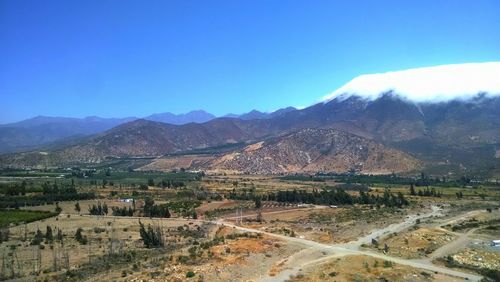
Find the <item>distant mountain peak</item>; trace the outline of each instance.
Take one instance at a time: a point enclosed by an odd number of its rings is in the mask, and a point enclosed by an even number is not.
[[[418,68],[382,73],[361,75],[353,79],[329,95],[323,97],[323,101],[327,102],[337,98],[344,99],[354,95],[365,98],[369,100],[375,100],[388,93],[392,95],[398,96],[414,102],[444,102],[454,100],[466,100],[474,98],[479,94],[490,96],[500,96],[500,62],[489,62],[487,63],[479,63],[457,64]]]
[[[168,112],[155,114],[145,117],[145,119],[155,121],[172,124],[179,125],[195,122],[193,123],[202,123],[207,122],[217,117],[216,116],[203,110],[195,110],[182,114],[175,114]]]

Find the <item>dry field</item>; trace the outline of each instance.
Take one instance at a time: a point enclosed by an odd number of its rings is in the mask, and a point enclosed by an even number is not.
[[[425,257],[432,253],[440,247],[449,243],[456,239],[457,235],[441,228],[433,228],[421,227],[415,230],[409,230],[401,234],[394,234],[394,235],[379,241],[379,250],[383,250],[385,245],[389,246],[387,254],[394,256],[412,259]]]
[[[393,210],[372,210],[367,207],[353,206],[354,207],[333,208],[325,207],[305,208],[286,210],[279,212],[262,212],[263,223],[250,222],[251,227],[273,233],[289,235],[293,232],[294,236],[322,243],[346,243],[368,234],[371,230],[385,227],[403,220],[407,214],[414,211],[408,210],[395,211]]]
[[[314,266],[300,274],[292,278],[290,281],[299,282],[339,281],[427,281],[464,281],[452,277],[433,273],[410,267],[395,264],[391,264],[385,261],[365,256],[347,256],[328,261]]]

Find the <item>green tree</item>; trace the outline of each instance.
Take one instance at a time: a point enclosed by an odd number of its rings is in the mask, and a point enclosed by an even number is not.
[[[33,239],[31,243],[31,245],[40,245],[40,244],[43,240],[44,236],[40,229],[37,229],[37,230]]]
[[[60,242],[62,245],[63,241],[63,234],[61,229],[58,229],[57,235],[56,236],[56,240]]]
[[[148,186],[154,186],[155,185],[154,180],[155,179],[149,178],[148,181]]]
[[[76,232],[75,235],[75,240],[79,242],[79,243],[83,245],[87,244],[87,240],[86,236],[84,236],[82,235],[83,229],[80,227],[79,227]]]
[[[413,184],[411,184],[410,187],[410,195],[411,195],[415,196],[416,194],[416,192]]]
[[[56,206],[55,211],[57,213],[61,213],[62,212],[62,208],[60,207],[58,202],[56,202]]]
[[[261,209],[262,207],[262,201],[260,196],[255,196],[254,200],[255,204],[255,208],[257,209]]]
[[[53,239],[53,235],[52,228],[48,225],[47,224],[45,238],[48,243],[52,242],[54,238]]]
[[[147,228],[145,228],[144,224],[140,221],[139,220],[140,228],[140,235],[142,240],[144,244],[147,248],[154,248],[163,247],[164,243],[163,240],[163,236],[160,227],[154,228],[149,224]]]

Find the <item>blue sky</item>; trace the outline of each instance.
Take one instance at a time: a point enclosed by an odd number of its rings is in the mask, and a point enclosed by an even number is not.
[[[82,117],[92,115],[107,117],[140,116],[166,111],[180,113],[196,109],[204,109],[217,115],[246,112],[252,109],[267,111],[287,106],[306,106],[314,103],[358,75],[434,65],[476,62],[500,61],[500,0],[400,1],[285,1],[277,0],[255,1],[195,1],[185,0],[153,1],[89,1],[36,1],[0,0],[0,124],[40,115]]]

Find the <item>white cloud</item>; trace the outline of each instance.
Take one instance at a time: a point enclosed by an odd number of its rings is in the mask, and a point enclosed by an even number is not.
[[[374,74],[362,75],[355,78],[343,86],[332,93],[323,97],[322,101],[328,101],[340,96],[344,96],[357,95],[369,99],[375,99],[385,92],[391,91],[412,101],[417,102],[436,102],[447,101],[455,99],[466,99],[471,98],[481,92],[485,92],[492,96],[496,96],[500,95],[500,62],[489,62],[487,63],[476,63],[445,65]]]

